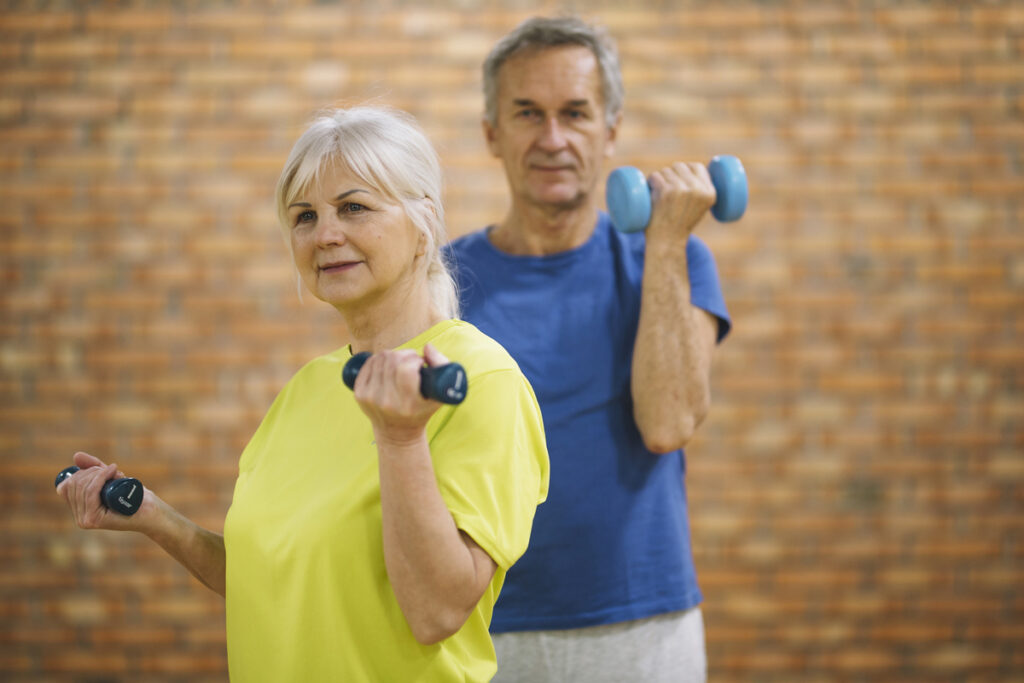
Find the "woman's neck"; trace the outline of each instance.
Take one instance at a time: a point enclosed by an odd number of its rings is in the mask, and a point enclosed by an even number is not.
[[[365,351],[373,352],[395,348],[422,333],[445,318],[431,301],[427,287],[424,283],[410,292],[393,292],[383,300],[338,309],[345,320],[353,353]]]

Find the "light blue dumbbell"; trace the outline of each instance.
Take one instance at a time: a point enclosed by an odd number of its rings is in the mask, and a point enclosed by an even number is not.
[[[652,207],[650,189],[645,175],[635,167],[626,166],[615,169],[609,176],[606,187],[606,199],[614,227],[623,232],[636,232],[646,228],[650,220]],[[717,155],[707,165],[717,196],[716,202],[711,208],[711,214],[720,222],[736,221],[744,214],[748,200],[748,188],[745,170],[737,157],[728,155]]]

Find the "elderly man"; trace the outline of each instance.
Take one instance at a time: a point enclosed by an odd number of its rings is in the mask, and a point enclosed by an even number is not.
[[[528,20],[498,42],[484,64],[485,115],[483,128],[489,150],[504,166],[511,197],[510,209],[497,223],[451,243],[466,319],[500,342],[513,355],[534,387],[543,413],[551,462],[550,496],[536,515],[530,548],[509,573],[493,617],[499,681],[701,681],[707,678],[701,600],[691,553],[682,450],[709,411],[712,352],[731,327],[711,252],[692,232],[715,201],[715,192],[704,164],[678,162],[651,174],[653,213],[646,233],[618,233],[600,207],[600,188],[622,118],[623,89],[615,47],[603,32],[575,18]]]

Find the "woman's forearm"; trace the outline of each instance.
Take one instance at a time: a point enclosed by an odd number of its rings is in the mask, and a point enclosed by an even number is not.
[[[386,569],[398,602],[417,640],[425,644],[437,642],[453,634],[465,623],[492,578],[496,566],[489,556],[467,535],[458,529],[438,489],[428,446],[425,436],[407,443],[397,444],[378,441],[384,550]]]
[[[221,596],[225,596],[225,550],[223,536],[199,526],[182,515],[148,490],[146,495],[151,495],[153,504],[152,515],[139,530],[160,546],[202,583]]]

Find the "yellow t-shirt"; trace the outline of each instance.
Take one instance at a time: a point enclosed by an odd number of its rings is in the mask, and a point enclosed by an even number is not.
[[[541,414],[531,387],[505,349],[468,323],[449,319],[401,346],[421,351],[427,341],[465,367],[468,378],[467,397],[461,405],[440,407],[426,427],[438,487],[455,521],[499,565],[494,578],[465,625],[454,636],[428,647],[416,642],[395,598],[386,572],[383,553],[378,462],[371,424],[341,380],[341,369],[352,353],[348,347],[309,362],[284,387],[241,456],[233,501],[225,521],[227,642],[230,676],[235,683],[301,681],[488,681],[497,668],[488,625],[507,570],[526,550],[536,506],[547,497],[548,461]]]

